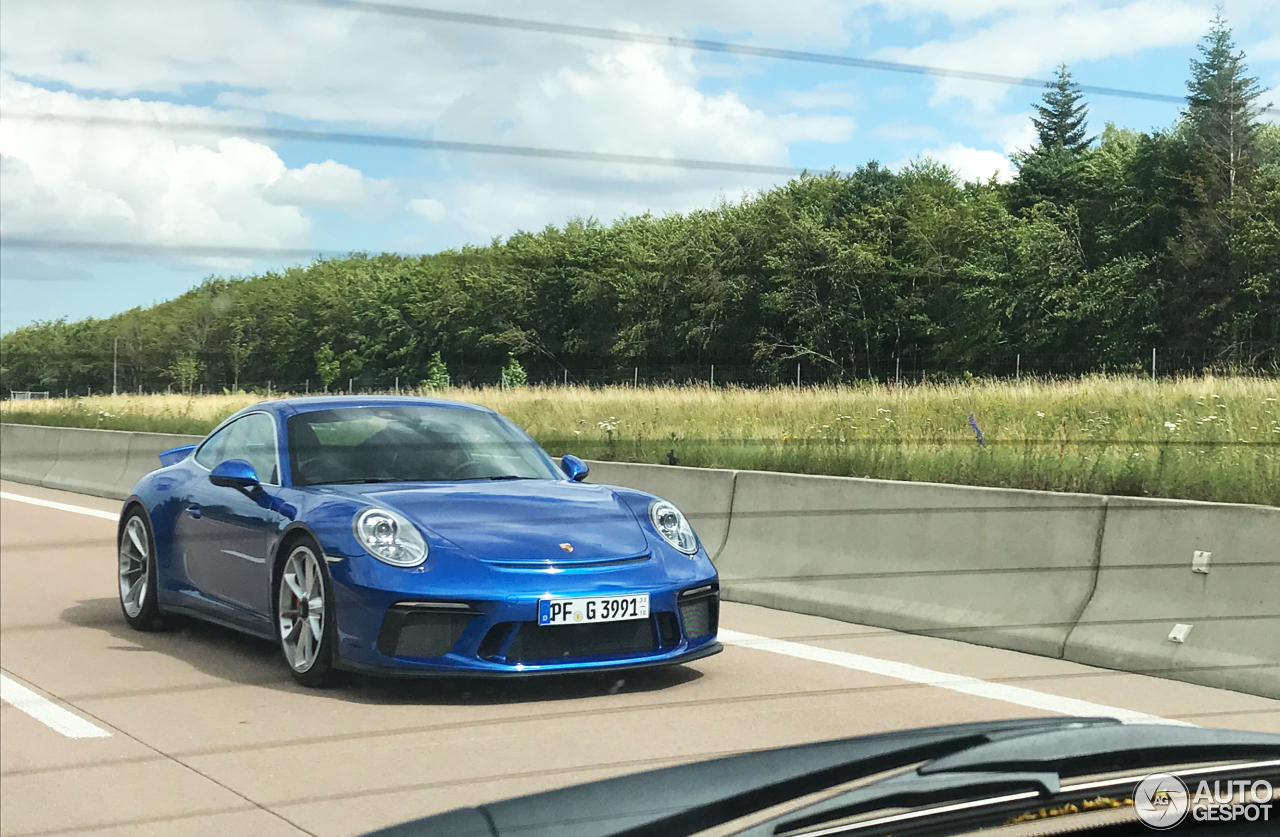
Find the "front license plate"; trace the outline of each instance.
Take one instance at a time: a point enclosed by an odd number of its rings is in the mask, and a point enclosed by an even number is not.
[[[649,594],[640,594],[616,596],[544,599],[539,601],[539,625],[547,626],[619,621],[649,618]]]

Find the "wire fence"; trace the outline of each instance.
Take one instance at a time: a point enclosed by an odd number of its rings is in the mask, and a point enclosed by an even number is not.
[[[1280,368],[1272,365],[1240,365],[1211,354],[1158,349],[1145,356],[1117,362],[1100,362],[1095,354],[1013,352],[988,356],[963,364],[932,364],[922,353],[909,350],[852,365],[800,359],[755,364],[704,362],[672,364],[602,364],[594,366],[568,366],[544,359],[522,365],[523,383],[536,386],[639,387],[668,386],[743,387],[747,388],[856,386],[871,384],[905,386],[987,379],[1008,381],[1077,379],[1089,375],[1126,376],[1156,380],[1213,373],[1280,379]],[[280,379],[241,379],[207,362],[193,381],[177,382],[168,370],[94,357],[76,360],[71,380],[60,387],[56,376],[37,381],[9,380],[3,398],[72,397],[129,393],[141,394],[172,393],[214,394],[240,391],[268,396],[285,395],[412,393],[432,389],[419,370],[361,372],[328,380],[282,375]],[[448,361],[448,385],[478,387],[509,385],[508,363]]]

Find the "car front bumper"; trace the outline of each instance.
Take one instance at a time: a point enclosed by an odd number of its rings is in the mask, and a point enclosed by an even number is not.
[[[395,675],[472,675],[515,676],[600,671],[684,663],[714,654],[722,649],[716,639],[719,609],[718,580],[710,566],[692,563],[674,578],[654,559],[638,565],[593,572],[540,573],[491,571],[471,578],[434,579],[389,573],[376,566],[371,575],[347,561],[330,564],[337,614],[339,668],[367,673]],[[549,627],[537,625],[539,600],[549,597],[618,595],[648,593],[650,603],[648,619]]]

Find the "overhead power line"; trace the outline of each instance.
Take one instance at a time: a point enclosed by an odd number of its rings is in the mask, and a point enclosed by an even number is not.
[[[645,44],[735,55],[965,80],[1026,87],[1043,88],[1050,80],[900,62],[870,59],[844,55],[785,49],[713,40],[629,31],[606,28],[446,10],[368,0],[276,0],[284,3],[363,12],[438,22]],[[1093,85],[1078,85],[1081,91],[1089,94],[1185,105],[1187,99],[1183,96]]]
[[[11,249],[109,257],[146,254],[183,257],[254,259],[263,258],[318,258],[347,255],[358,251],[343,251],[296,248],[277,248],[230,246],[215,244],[177,244],[173,245],[69,239],[18,237],[6,235],[0,239],[0,249]]]
[[[130,128],[182,134],[233,134],[246,137],[312,142],[324,142],[422,150],[510,156],[616,165],[635,165],[666,168],[734,172],[754,174],[794,176],[805,172],[803,168],[687,158],[586,151],[500,144],[428,139],[418,137],[223,123],[219,122],[74,115],[4,110],[0,117],[7,120],[74,125],[84,127]]]

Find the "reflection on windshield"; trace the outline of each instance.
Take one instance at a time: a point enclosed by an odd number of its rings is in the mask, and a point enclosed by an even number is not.
[[[564,479],[552,460],[535,442],[504,418],[485,412],[438,407],[399,406],[334,409],[300,414],[289,419],[288,428],[291,465],[294,485],[390,482],[525,479]]]

